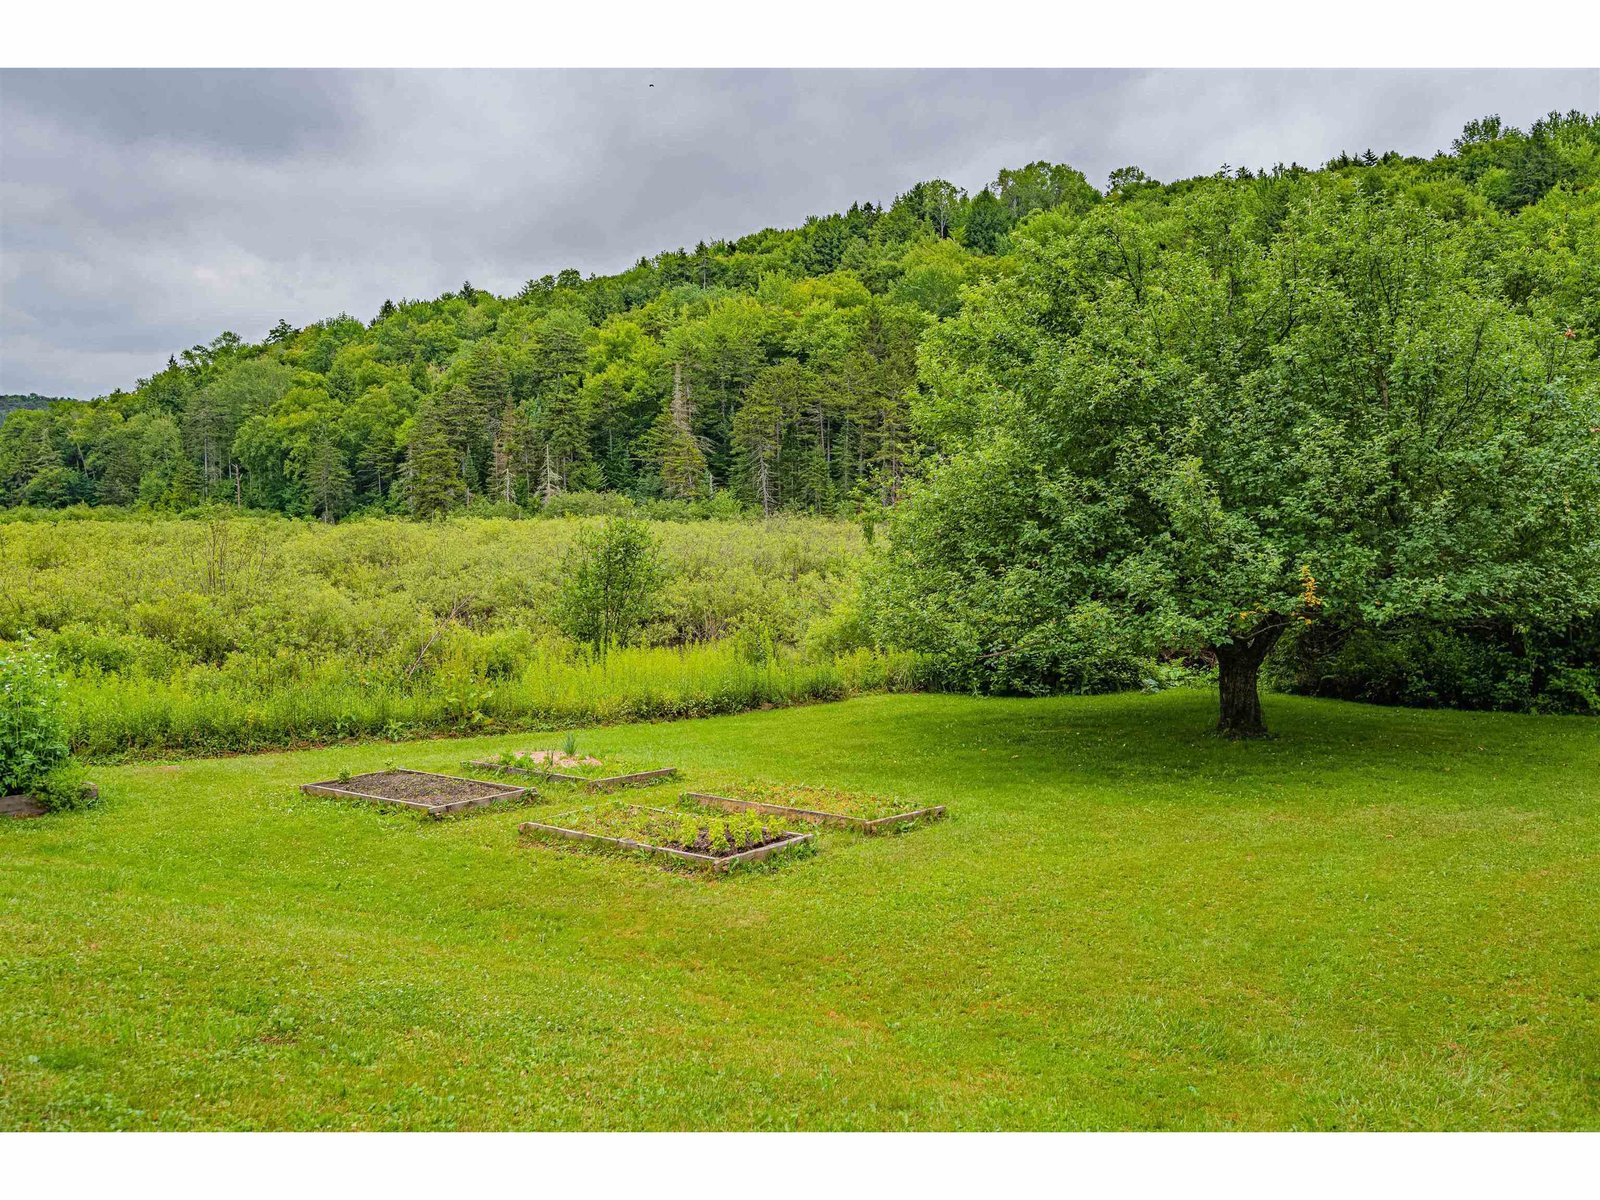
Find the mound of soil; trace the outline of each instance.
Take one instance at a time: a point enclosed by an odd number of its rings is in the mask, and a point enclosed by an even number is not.
[[[516,755],[519,764],[535,765],[558,771],[573,771],[583,768],[596,768],[602,765],[601,760],[590,756],[568,756],[554,750],[539,750],[528,752],[521,752]]]

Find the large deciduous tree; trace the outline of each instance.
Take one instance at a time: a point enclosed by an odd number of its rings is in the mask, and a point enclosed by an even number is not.
[[[1322,620],[1375,628],[1400,620],[1559,622],[1600,609],[1600,412],[1594,358],[1557,325],[1515,310],[1474,275],[1466,235],[1405,200],[1328,185],[1295,185],[1290,203],[1264,185],[1217,183],[1171,208],[1108,204],[1082,219],[1042,216],[1016,232],[1018,270],[970,292],[961,316],[933,333],[924,348],[921,430],[943,450],[899,512],[877,585],[878,616],[889,639],[934,651],[968,685],[1040,691],[1074,684],[1079,663],[1127,652],[1211,651],[1220,667],[1220,731],[1240,737],[1264,733],[1257,679],[1264,659],[1283,636]]]

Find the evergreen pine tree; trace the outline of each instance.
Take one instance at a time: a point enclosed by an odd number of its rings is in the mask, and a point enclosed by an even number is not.
[[[536,433],[543,446],[544,469],[541,490],[547,499],[570,488],[591,484],[593,477],[586,413],[576,376],[564,376],[546,389],[541,399],[534,424]]]
[[[419,517],[441,516],[466,499],[466,487],[461,474],[459,457],[451,442],[438,399],[430,397],[424,401],[414,420],[405,470],[407,503],[412,514]]]
[[[163,501],[166,506],[174,510],[186,509],[198,503],[202,497],[203,482],[199,467],[186,455],[180,455],[175,461]]]
[[[660,411],[648,434],[644,448],[647,458],[656,469],[665,495],[677,499],[693,499],[705,496],[709,490],[710,474],[701,441],[692,431],[693,413],[689,387],[684,378],[682,362],[674,364],[673,391],[670,403]]]
[[[490,484],[496,499],[503,503],[512,504],[517,502],[517,482],[519,478],[525,479],[530,467],[529,455],[532,448],[531,432],[525,419],[515,405],[508,399],[500,415],[492,457],[492,468]]]
[[[343,453],[325,425],[318,429],[308,450],[305,467],[305,485],[313,513],[329,524],[349,509],[353,494],[351,473],[345,465]]]
[[[455,383],[440,401],[446,435],[456,454],[460,477],[470,495],[480,481],[487,458],[490,441],[488,404],[473,388],[461,383]]]
[[[686,422],[680,421],[670,406],[665,406],[661,411],[648,433],[643,447],[647,461],[654,467],[660,479],[663,493],[673,499],[692,499],[704,497],[707,493],[709,476],[705,456],[698,441],[689,429]]]

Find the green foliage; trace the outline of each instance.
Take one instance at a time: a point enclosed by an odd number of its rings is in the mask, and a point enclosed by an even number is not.
[[[596,521],[453,518],[429,524],[383,519],[348,520],[333,526],[271,518],[137,519],[84,508],[37,519],[0,521],[0,646],[33,629],[39,649],[53,655],[65,676],[66,718],[74,747],[90,755],[234,751],[353,736],[395,740],[429,731],[566,727],[578,722],[665,718],[843,696],[880,688],[910,688],[923,682],[913,656],[855,648],[826,653],[804,651],[807,631],[855,574],[863,548],[858,529],[846,522],[784,516],[768,522],[670,520],[653,527],[663,583],[637,645],[597,658],[565,639],[553,622],[567,552]],[[773,639],[770,659],[753,664],[728,634],[750,623],[760,624]]]
[[[645,518],[654,521],[720,520],[733,520],[751,515],[749,510],[741,504],[732,491],[723,490],[708,498],[690,501],[658,499],[648,500],[635,506],[632,511]]]
[[[638,505],[627,496],[614,493],[580,491],[558,494],[541,505],[541,514],[548,517],[618,517],[633,514],[638,511]]]
[[[568,636],[602,654],[612,648],[631,645],[652,618],[663,579],[659,554],[649,528],[642,522],[631,518],[611,517],[597,530],[581,532],[563,562],[563,579],[554,614],[558,624]]]
[[[613,801],[551,819],[551,824],[608,837],[714,856],[724,856],[754,849],[782,838],[787,832],[776,817],[754,812],[726,812],[704,809],[672,811],[636,806],[623,801]]]
[[[88,784],[83,768],[73,760],[66,758],[29,786],[29,792],[49,812],[77,811],[94,807],[98,802],[98,792]]]
[[[808,627],[804,643],[807,654],[813,657],[824,658],[873,648],[876,644],[871,620],[858,589],[854,588]]]
[[[1383,629],[1329,630],[1300,639],[1278,671],[1281,686],[1299,692],[1375,703],[1600,715],[1600,622],[1593,620],[1565,629],[1549,626],[1518,629],[1505,624],[1481,623],[1465,629],[1411,621]]]
[[[1320,646],[1316,680],[1295,666],[1294,685],[1344,695],[1583,708],[1594,687],[1586,631],[1592,618],[1595,364],[1600,321],[1600,120],[1571,111],[1518,130],[1487,116],[1434,158],[1344,153],[1316,172],[1294,166],[1159,183],[1134,166],[1114,170],[1103,193],[1064,163],[1009,168],[971,195],[943,179],[918,182],[887,207],[865,204],[784,229],[662,253],[613,276],[549,275],[504,298],[468,284],[431,300],[386,301],[370,323],[342,314],[297,330],[282,321],[257,345],[225,332],[127,390],[87,403],[31,397],[0,402],[0,512],[17,521],[125,507],[204,516],[220,505],[340,522],[380,515],[635,515],[674,521],[802,511],[854,515],[870,540],[920,462],[930,470],[892,530],[886,564],[866,601],[808,643],[858,653],[879,635],[935,653],[944,685],[1006,691],[1101,690],[1161,679],[1163,658],[1199,655],[1247,684],[1280,637]],[[271,660],[268,614],[285,624],[284,661],[350,635],[363,671],[383,640],[430,687],[442,648],[464,656],[446,693],[463,719],[488,719],[489,674],[509,673],[503,628],[477,645],[475,626],[514,612],[542,638],[554,595],[543,574],[444,619],[471,586],[394,611],[401,591],[334,600],[317,574],[302,610],[216,587],[198,603],[140,592],[101,630],[51,601],[41,622],[0,596],[0,633],[65,633],[82,650],[171,683],[173,658],[259,680],[296,671]],[[748,667],[785,656],[817,613],[809,581],[792,600],[766,575],[702,581],[705,559],[682,571],[638,636],[656,646],[737,634]],[[1387,667],[1377,634],[1389,627],[1409,646]],[[447,636],[418,658],[438,619]]]
[[[68,398],[48,397],[33,393],[26,394],[10,394],[0,395],[0,424],[12,413],[27,409],[45,409],[56,403],[72,403]]]
[[[424,404],[412,426],[405,468],[405,493],[411,515],[423,518],[442,516],[465,500],[467,489],[461,470],[461,457],[456,446],[452,445],[443,402],[429,402]]]
[[[1329,182],[1370,197],[1407,197],[1444,220],[1471,227],[1472,267],[1485,285],[1545,320],[1564,322],[1592,348],[1600,309],[1594,274],[1594,182],[1600,174],[1600,125],[1592,115],[1551,113],[1523,132],[1490,117],[1470,124],[1450,152],[1425,161],[1392,154],[1340,155],[1319,174],[1292,167],[1159,184],[1134,166],[1113,171],[1104,197],[1073,167],[1041,161],[1006,170],[973,194],[938,178],[914,184],[886,208],[864,203],[801,225],[659,254],[620,274],[584,279],[575,270],[531,281],[514,297],[497,297],[469,284],[430,300],[386,301],[370,324],[342,314],[297,330],[282,321],[257,345],[228,332],[173,357],[165,370],[91,403],[7,397],[0,407],[0,506],[135,505],[178,512],[210,501],[331,520],[377,510],[426,518],[493,502],[527,509],[579,490],[694,503],[729,493],[760,509],[831,513],[867,498],[892,504],[908,464],[925,448],[907,420],[919,336],[962,311],[964,287],[1025,272],[1027,287],[1056,287],[1052,266],[1018,246],[1107,209],[1138,216],[1153,230],[1174,204],[1234,185],[1257,197],[1258,213],[1234,231],[1250,243],[1288,220],[1307,181]],[[1100,249],[1143,271],[1142,242]]]
[[[0,795],[34,791],[54,771],[66,764],[70,754],[63,703],[62,685],[49,656],[28,643],[10,645],[0,644]]]
[[[660,254],[619,275],[583,279],[575,270],[532,282],[508,299],[468,286],[431,300],[386,301],[369,325],[343,314],[298,330],[281,321],[259,345],[228,334],[184,352],[137,386],[85,404],[30,399],[0,427],[0,507],[111,504],[180,511],[208,500],[329,520],[373,510],[429,518],[485,502],[529,508],[573,492],[607,491],[638,499],[703,502],[728,492],[751,496],[750,455],[786,466],[765,507],[828,513],[865,478],[892,494],[911,446],[904,396],[914,384],[915,339],[925,321],[957,311],[960,288],[1000,251],[1019,210],[1067,193],[1055,185],[1076,173],[1035,163],[1001,203],[989,189],[972,199],[942,180],[912,188],[888,210],[866,203],[789,229]],[[806,397],[756,429],[738,418],[763,370],[786,364],[784,398]]]
[[[1255,673],[1278,638],[1321,622],[1352,629],[1412,620],[1446,625],[1495,620],[1553,627],[1600,610],[1600,385],[1594,351],[1549,317],[1502,296],[1476,263],[1477,237],[1406,197],[1290,178],[1270,185],[1222,180],[1158,204],[1100,206],[1077,222],[1044,217],[1015,232],[1015,272],[970,291],[962,313],[924,341],[922,431],[943,451],[898,511],[874,603],[885,639],[942,656],[948,676],[967,685],[1025,692],[1122,684],[1140,654],[1206,650],[1220,661],[1225,731],[1260,732]]]

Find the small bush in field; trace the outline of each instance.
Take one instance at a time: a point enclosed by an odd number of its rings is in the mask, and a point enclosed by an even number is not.
[[[67,811],[92,807],[98,801],[98,794],[87,784],[83,768],[75,761],[67,759],[30,786],[29,791],[47,810],[54,812]]]
[[[44,780],[49,773],[68,761],[70,751],[63,711],[60,681],[56,677],[51,659],[25,643],[0,648],[0,795],[28,791]]]
[[[545,517],[564,517],[625,516],[634,512],[636,507],[633,501],[625,495],[597,492],[571,492],[554,496],[545,501],[540,511]]]
[[[598,651],[631,643],[650,619],[662,581],[662,572],[654,539],[642,521],[613,516],[598,530],[580,535],[566,556],[555,616],[564,633]]]

